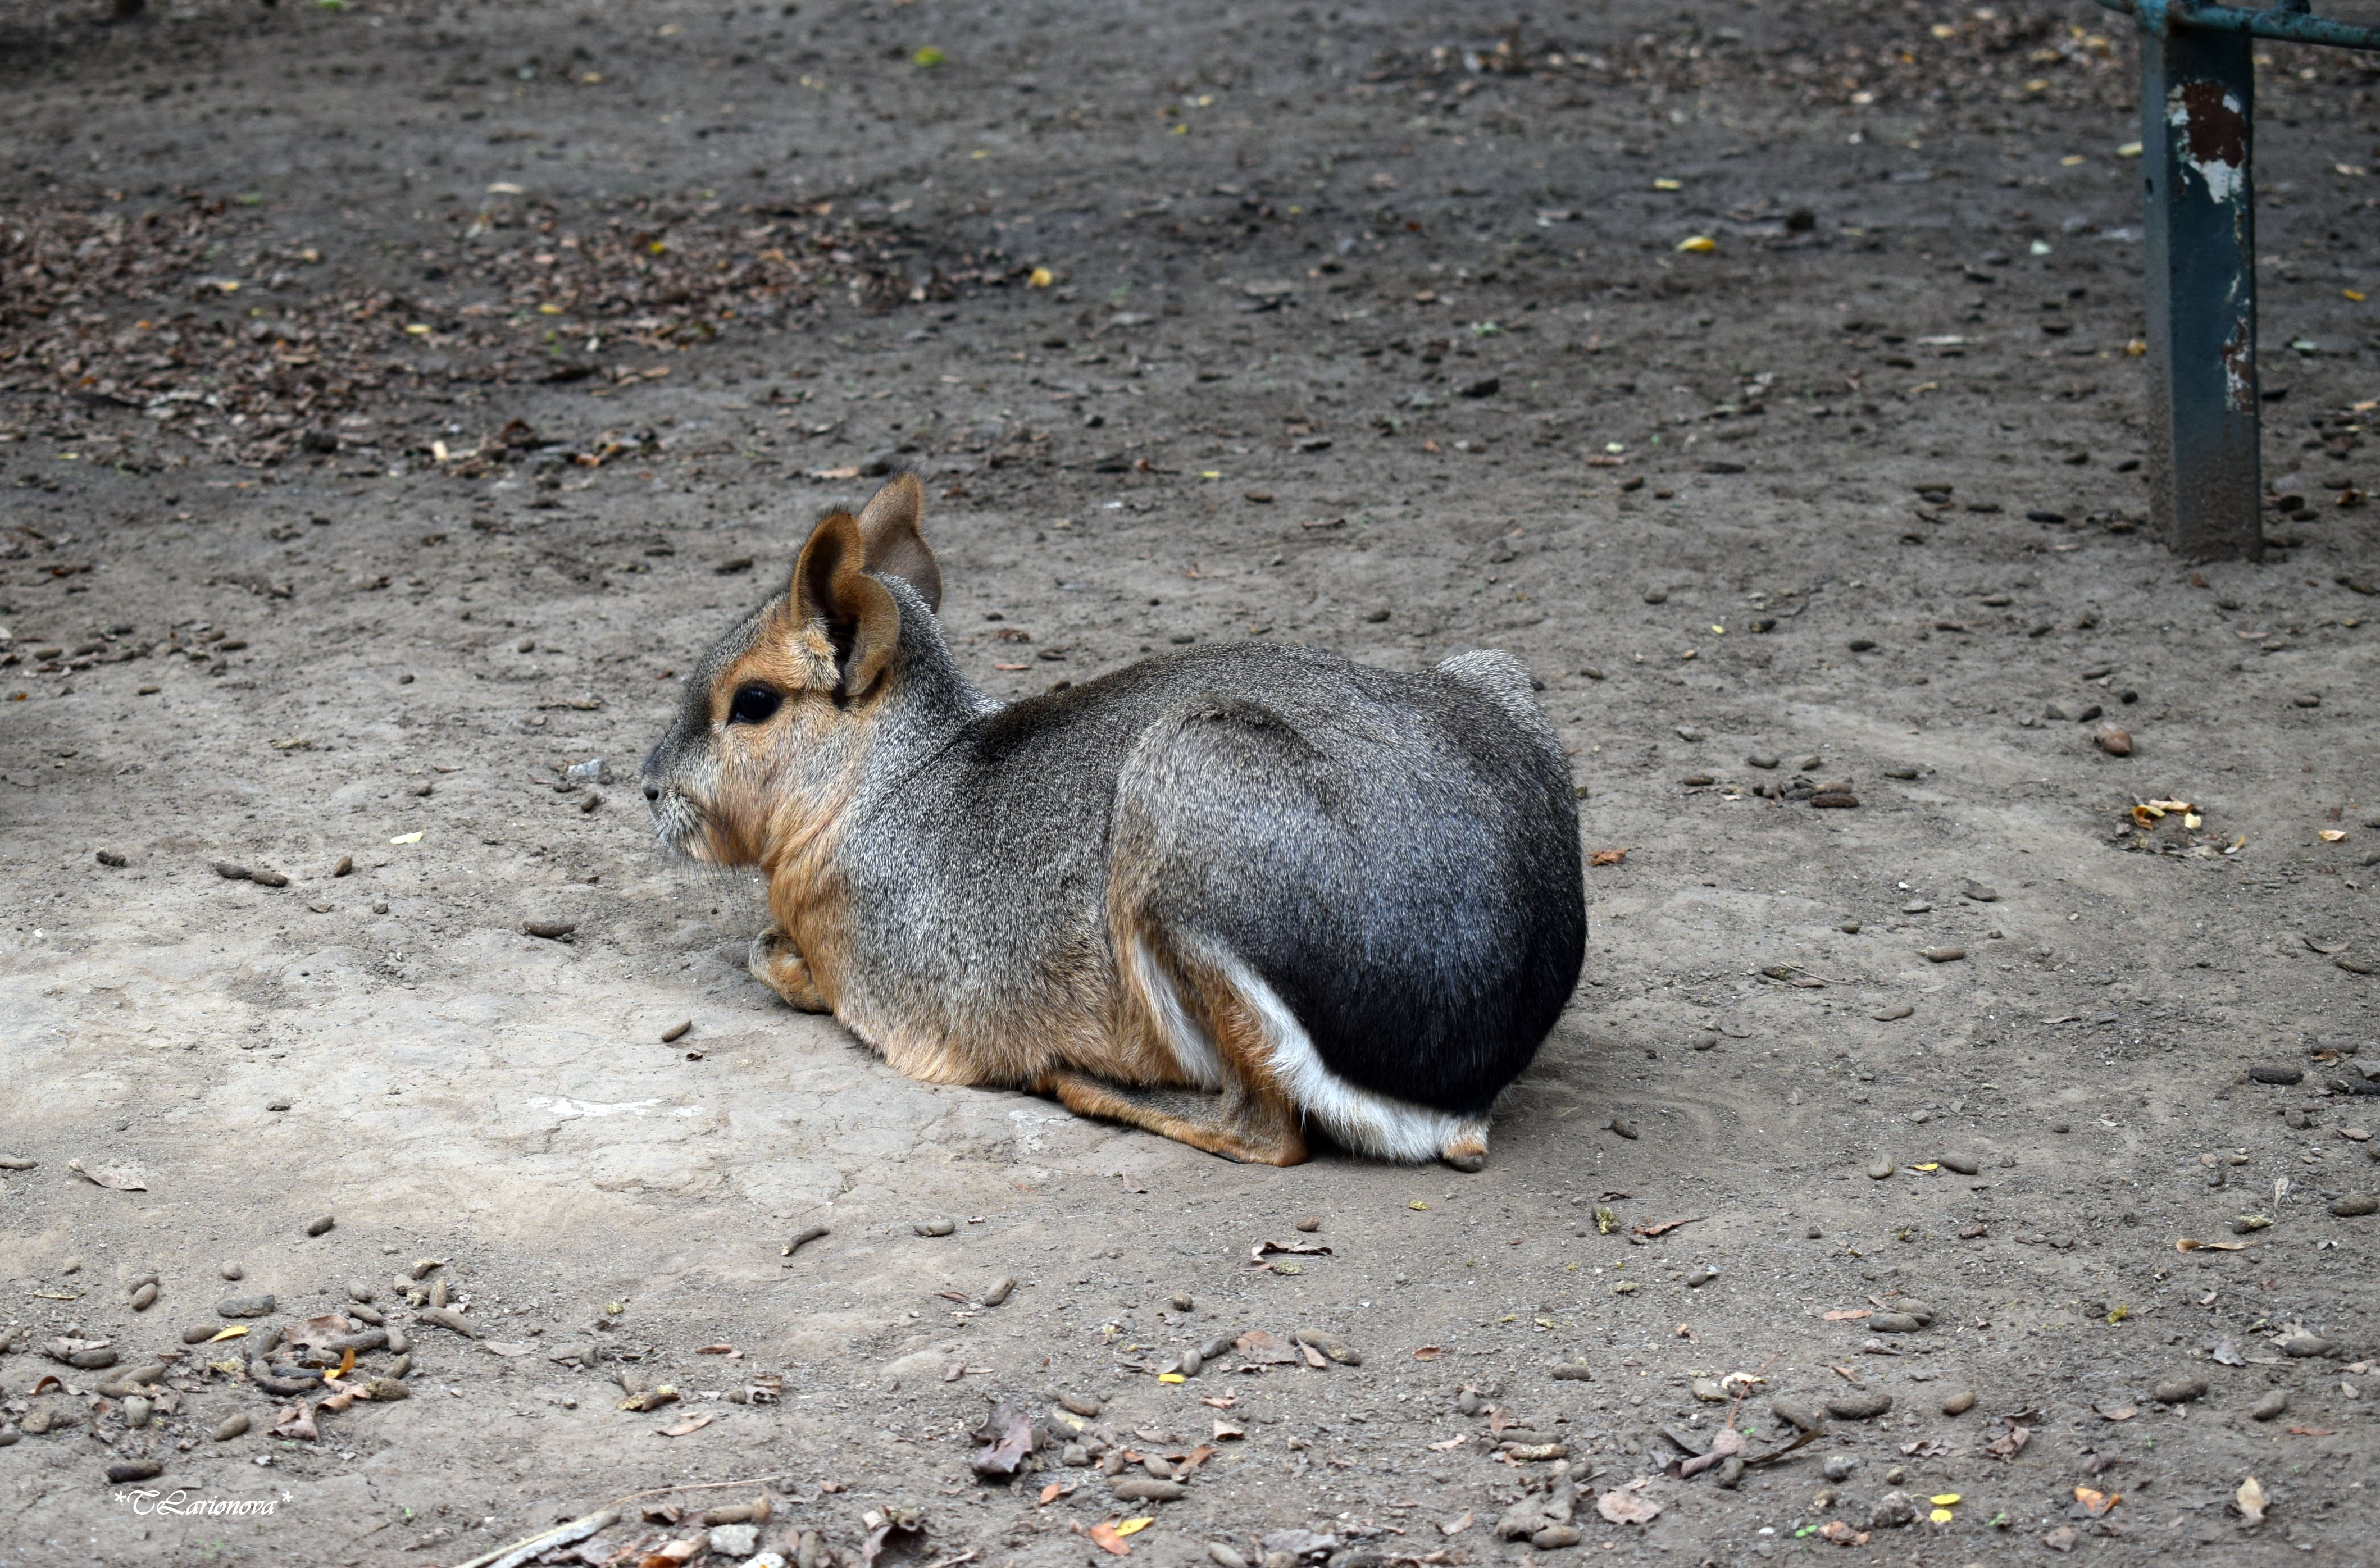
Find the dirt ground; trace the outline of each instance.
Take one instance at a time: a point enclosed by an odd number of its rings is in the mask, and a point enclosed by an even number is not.
[[[2371,447],[2380,73],[2349,56],[2275,47],[2258,86],[2270,550],[2262,564],[2176,561],[2144,529],[2136,127],[2125,24],[2093,6],[1559,4],[1521,16],[1423,4],[174,5],[111,29],[96,6],[0,6],[0,1563],[460,1563],[612,1503],[618,1521],[550,1562],[632,1562],[704,1548],[703,1510],[768,1500],[756,1544],[821,1566],[1192,1562],[2372,1562],[2376,1384],[2374,1017],[2380,803]],[[1245,1169],[1024,1096],[917,1086],[746,976],[755,891],[661,861],[632,781],[698,650],[781,579],[811,517],[905,467],[925,478],[953,639],[987,692],[1019,699],[1191,641],[1297,639],[1402,668],[1488,644],[1526,659],[1577,764],[1595,934],[1577,1001],[1502,1110],[1483,1174],[1349,1161]],[[400,1371],[370,1319],[410,1343],[406,1397],[317,1409],[323,1338],[365,1331],[350,1383]],[[969,1468],[994,1401],[1037,1423],[1045,1444],[1012,1480]]]

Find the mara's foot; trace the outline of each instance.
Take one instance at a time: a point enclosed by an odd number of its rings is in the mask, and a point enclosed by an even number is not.
[[[1484,1169],[1487,1160],[1488,1150],[1485,1136],[1464,1136],[1449,1143],[1440,1150],[1440,1160],[1450,1167],[1467,1173],[1475,1173]]]

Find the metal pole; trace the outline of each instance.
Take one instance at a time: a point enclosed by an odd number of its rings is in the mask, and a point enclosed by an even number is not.
[[[2263,544],[2254,295],[2254,229],[2250,159],[2253,93],[2252,38],[2246,32],[2192,29],[2160,6],[2142,20],[2143,143],[2145,177],[2147,338],[2150,360],[2150,481],[2152,518],[2172,550],[2189,559],[2261,558]]]

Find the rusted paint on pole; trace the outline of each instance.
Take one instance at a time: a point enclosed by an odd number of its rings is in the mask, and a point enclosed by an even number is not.
[[[2263,551],[2252,163],[2253,67],[2250,34],[2169,25],[2160,30],[2143,26],[2143,147],[2146,187],[2145,285],[2149,357],[2151,517],[2174,551],[2189,559],[2260,558]]]

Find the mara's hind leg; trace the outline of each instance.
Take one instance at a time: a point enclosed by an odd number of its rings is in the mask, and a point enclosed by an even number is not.
[[[1195,1076],[1220,1083],[1220,1092],[1176,1085],[1121,1083],[1067,1068],[1050,1073],[1037,1087],[1056,1096],[1075,1112],[1123,1122],[1243,1162],[1293,1165],[1308,1157],[1298,1110],[1272,1071],[1263,1015],[1222,977],[1209,973],[1184,975],[1141,948],[1135,953],[1131,979],[1150,1027],[1185,1069],[1196,1064]]]
[[[1272,1103],[1227,1089],[1220,1093],[1171,1086],[1125,1085],[1062,1069],[1046,1076],[1035,1088],[1052,1094],[1076,1114],[1124,1123],[1238,1161],[1285,1166],[1304,1162],[1307,1152],[1293,1112],[1283,1103]]]

